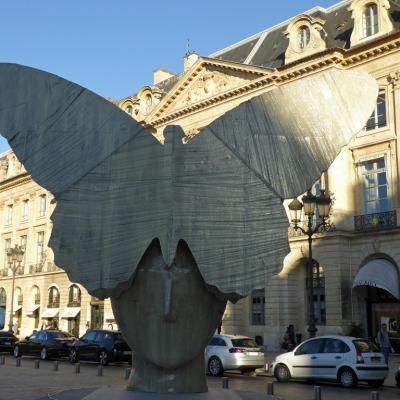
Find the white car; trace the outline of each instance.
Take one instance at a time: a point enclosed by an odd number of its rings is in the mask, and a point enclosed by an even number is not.
[[[205,349],[205,361],[207,369],[207,372],[214,376],[221,376],[225,370],[239,370],[242,372],[252,372],[258,368],[265,367],[264,354],[251,338],[243,336],[221,335],[214,335],[212,339]]]
[[[388,374],[388,368],[383,355],[374,343],[366,339],[343,336],[323,336],[310,339],[303,342],[292,351],[277,356],[273,362],[269,367],[269,371],[279,382],[286,382],[293,378],[317,379],[338,381],[345,387],[352,387],[356,385],[358,381],[365,381],[371,386],[376,388],[382,385]]]

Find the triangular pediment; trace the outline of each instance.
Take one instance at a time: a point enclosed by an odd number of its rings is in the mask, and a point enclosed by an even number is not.
[[[175,85],[151,113],[146,120],[149,122],[163,117],[172,113],[176,113],[196,106],[196,108],[200,107],[204,104],[208,104],[226,96],[229,93],[249,84],[253,81],[270,74],[273,71],[267,68],[258,67],[201,57],[191,68],[184,73]]]

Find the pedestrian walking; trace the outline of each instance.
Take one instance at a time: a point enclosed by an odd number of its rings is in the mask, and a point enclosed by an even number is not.
[[[389,355],[391,351],[391,346],[387,329],[387,325],[385,324],[381,324],[381,328],[378,333],[376,337],[376,339],[381,351],[384,356],[386,364],[388,364]]]

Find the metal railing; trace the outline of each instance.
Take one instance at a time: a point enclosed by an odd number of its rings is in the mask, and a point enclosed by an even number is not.
[[[4,268],[0,270],[0,277],[7,277],[8,275],[8,268]]]
[[[389,229],[397,227],[397,214],[396,209],[392,211],[384,212],[370,214],[360,215],[354,217],[354,228],[356,232],[376,231],[379,230]]]
[[[34,298],[35,305],[36,304],[40,304],[40,294],[36,294]]]
[[[23,303],[23,295],[18,295],[17,299],[18,305],[22,305]]]

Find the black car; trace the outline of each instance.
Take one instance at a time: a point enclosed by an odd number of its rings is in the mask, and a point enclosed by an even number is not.
[[[0,352],[8,352],[11,354],[13,354],[14,345],[18,340],[14,335],[12,332],[6,331],[0,331]]]
[[[14,350],[14,356],[19,357],[23,355],[31,355],[38,356],[43,360],[44,360],[52,356],[68,356],[68,348],[67,344],[77,340],[78,339],[66,332],[58,330],[41,330],[39,331],[35,331],[28,337],[15,343]]]
[[[109,330],[90,330],[77,341],[69,345],[69,359],[73,364],[79,360],[92,360],[100,362],[101,365],[106,365],[110,362],[117,361],[126,361],[130,363],[132,354],[130,348],[123,338],[120,332]]]

